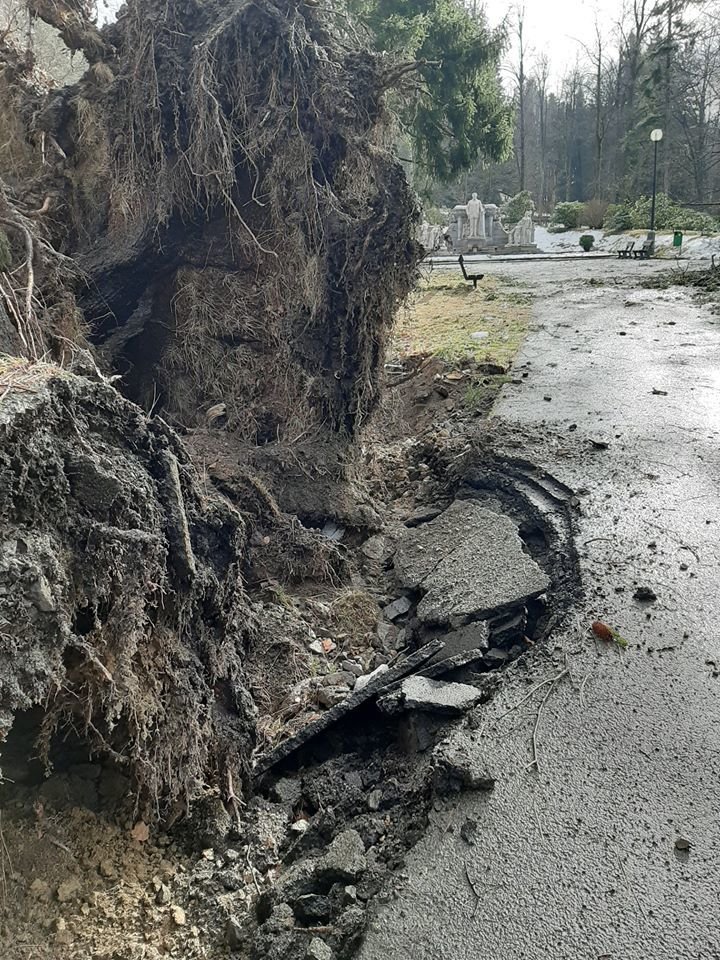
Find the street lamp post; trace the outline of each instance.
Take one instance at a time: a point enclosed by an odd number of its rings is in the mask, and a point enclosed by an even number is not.
[[[653,129],[650,134],[650,139],[654,144],[653,188],[652,195],[652,199],[650,229],[651,239],[654,240],[656,203],[657,171],[658,143],[663,139],[663,129]]]

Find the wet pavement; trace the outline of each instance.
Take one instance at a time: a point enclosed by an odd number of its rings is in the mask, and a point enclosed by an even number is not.
[[[506,385],[489,428],[506,434],[515,452],[536,462],[577,491],[577,537],[586,599],[544,646],[511,667],[499,698],[474,712],[474,721],[455,732],[496,778],[495,790],[437,802],[428,832],[410,854],[394,900],[377,909],[360,955],[363,960],[670,960],[720,957],[720,476],[720,320],[680,290],[640,290],[635,281],[659,267],[609,263],[501,264],[493,268],[531,285],[536,295],[533,329],[514,367],[518,382]],[[613,626],[627,642],[627,649],[594,639],[589,627],[596,617]],[[658,597],[651,603],[633,598],[638,587],[650,587]]]

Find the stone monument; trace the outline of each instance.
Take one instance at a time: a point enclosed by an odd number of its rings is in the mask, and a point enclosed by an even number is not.
[[[527,210],[521,219],[510,232],[509,239],[509,245],[519,247],[534,247],[534,224],[531,210]]]
[[[448,230],[449,246],[453,253],[459,254],[476,253],[499,253],[508,242],[508,236],[500,221],[498,207],[493,204],[484,204],[479,198],[477,193],[472,193],[471,198],[467,203],[456,205],[451,212]]]
[[[455,254],[466,254],[533,253],[538,251],[534,241],[534,227],[532,211],[528,209],[522,218],[508,234],[500,219],[498,206],[494,204],[484,204],[478,197],[478,193],[472,193],[471,198],[466,204],[458,204],[451,211],[449,225],[445,236],[448,247]]]

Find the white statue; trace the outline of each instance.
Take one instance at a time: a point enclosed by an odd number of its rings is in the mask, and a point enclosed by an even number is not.
[[[466,208],[469,224],[469,237],[485,238],[484,208],[482,202],[478,199],[478,195],[474,192],[470,201],[467,202]]]
[[[531,210],[527,210],[522,218],[510,232],[509,241],[510,245],[517,246],[528,246],[534,244],[534,224]]]

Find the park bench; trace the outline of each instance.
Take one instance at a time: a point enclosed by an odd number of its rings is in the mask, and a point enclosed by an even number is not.
[[[635,241],[630,241],[625,247],[618,250],[618,259],[624,259],[630,258],[632,257],[635,245]]]
[[[458,261],[461,267],[463,276],[466,281],[472,281],[475,290],[477,287],[477,282],[483,279],[484,274],[468,274],[466,270],[463,255],[460,255]]]
[[[646,240],[640,249],[633,250],[633,257],[636,259],[649,259],[654,251],[654,241],[650,240]]]

